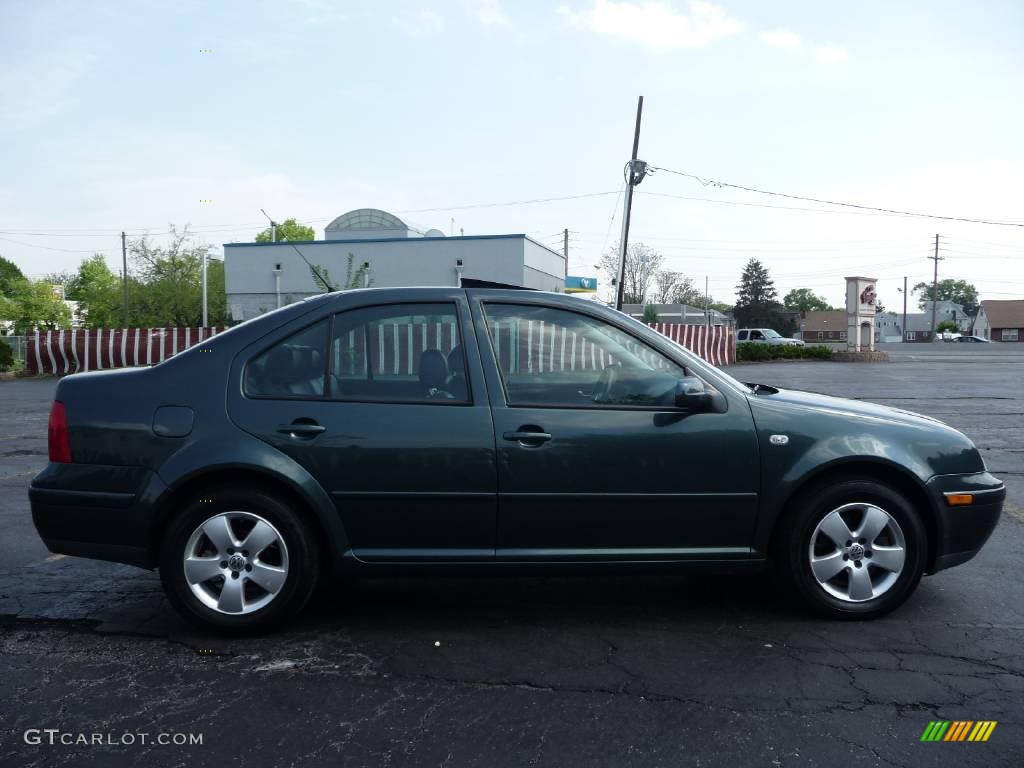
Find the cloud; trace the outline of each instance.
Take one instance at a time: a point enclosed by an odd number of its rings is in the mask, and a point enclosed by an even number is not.
[[[841,47],[826,45],[820,45],[815,48],[815,56],[817,61],[822,64],[831,65],[842,63],[848,59],[848,54],[847,50]]]
[[[481,25],[486,26],[495,26],[508,25],[510,21],[501,4],[501,0],[475,0],[474,5],[474,12]]]
[[[422,9],[418,11],[400,15],[396,20],[398,27],[406,34],[413,37],[424,37],[440,33],[443,28],[443,19],[438,13],[429,9]]]
[[[781,30],[763,31],[759,33],[759,38],[761,42],[769,46],[790,49],[799,47],[801,43],[801,39],[799,35],[791,31],[779,29]]]
[[[591,8],[577,12],[563,6],[556,11],[572,26],[589,30],[601,36],[642,44],[656,50],[702,46],[736,33],[740,27],[739,22],[729,16],[721,7],[702,0],[691,0],[688,14],[676,10],[671,3],[652,0],[637,2],[615,2],[611,0],[594,0]]]

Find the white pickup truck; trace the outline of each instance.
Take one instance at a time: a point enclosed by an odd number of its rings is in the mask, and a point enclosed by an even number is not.
[[[759,328],[755,329],[742,329],[737,332],[737,343],[748,342],[762,343],[772,345],[783,345],[804,346],[805,344],[802,340],[787,338],[782,336],[772,329],[768,328]]]

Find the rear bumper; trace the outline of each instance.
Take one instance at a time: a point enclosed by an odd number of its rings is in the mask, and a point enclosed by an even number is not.
[[[163,484],[154,473],[138,468],[51,464],[34,480],[28,492],[33,521],[37,531],[51,552],[130,564],[146,568],[153,567],[150,547],[153,501],[165,490]]]
[[[1002,482],[987,472],[964,475],[940,475],[932,478],[926,486],[938,515],[938,538],[932,563],[928,570],[932,573],[957,565],[973,558],[989,538],[998,523],[1006,496],[1006,489]],[[974,500],[970,505],[952,506],[946,501],[950,494],[971,494]]]

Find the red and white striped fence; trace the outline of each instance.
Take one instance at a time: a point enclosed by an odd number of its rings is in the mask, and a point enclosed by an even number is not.
[[[224,330],[223,326],[204,328],[80,329],[41,331],[27,338],[26,365],[29,372],[36,374],[64,374],[84,371],[156,364]]]
[[[712,364],[718,366],[735,363],[735,347],[732,328],[724,326],[714,326],[662,323],[649,323],[650,327]]]
[[[76,329],[39,332],[27,338],[26,363],[28,370],[35,374],[65,374],[83,371],[146,365],[158,363],[222,331],[223,327],[203,328],[111,329]],[[539,324],[534,329],[532,321],[524,331],[501,323],[496,327],[495,350],[506,370],[533,370],[602,369],[611,359],[601,347],[566,329]],[[401,327],[389,325],[379,326],[371,343],[372,364],[383,371],[414,374],[418,366],[419,352],[426,348],[439,348],[446,354],[457,344],[455,325],[431,325],[415,326],[405,324]],[[732,328],[717,326],[654,323],[649,326],[714,365],[730,364],[735,360]],[[360,339],[353,344],[353,349],[362,345]]]

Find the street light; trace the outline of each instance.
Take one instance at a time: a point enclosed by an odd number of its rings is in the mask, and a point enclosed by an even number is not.
[[[202,283],[202,328],[208,327],[208,282],[207,273],[208,261],[222,261],[219,259],[215,259],[211,256],[204,254],[202,258],[201,283]]]

